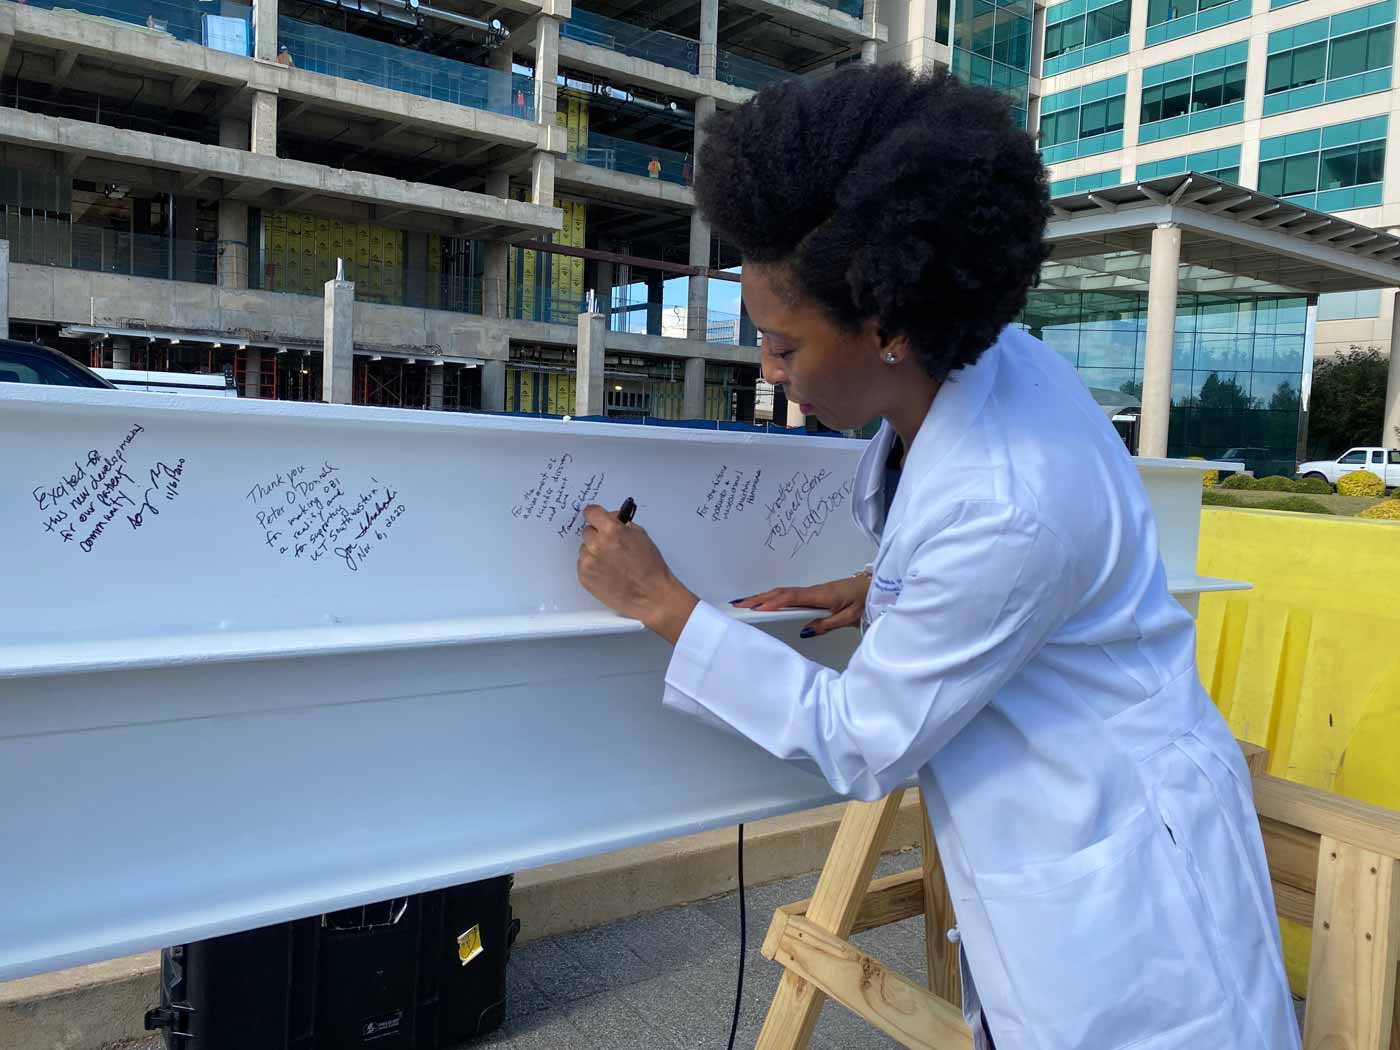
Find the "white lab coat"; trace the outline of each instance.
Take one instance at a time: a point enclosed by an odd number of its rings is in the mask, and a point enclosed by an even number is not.
[[[842,674],[808,660],[788,646],[702,602],[689,619],[667,671],[665,704],[740,733],[777,756],[814,766],[840,793],[875,800],[918,774],[958,920],[966,1017],[982,1047],[978,1010],[984,1010],[999,1050],[1289,1050],[1299,1044],[1261,838],[1242,755],[1197,677],[1193,618],[1169,595],[1150,506],[1123,443],[1070,366],[1037,339],[1009,328],[974,366],[956,372],[939,392],[907,456],[888,522],[883,519],[883,466],[894,436],[887,424],[870,443],[856,475],[854,515],[877,546],[862,642]]]

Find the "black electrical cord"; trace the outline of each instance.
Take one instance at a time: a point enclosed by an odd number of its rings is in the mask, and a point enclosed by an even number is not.
[[[733,1050],[741,1008],[746,948],[746,910],[743,865],[743,823],[738,828],[738,839],[737,860],[740,920],[740,950],[735,1003],[727,1050]]]

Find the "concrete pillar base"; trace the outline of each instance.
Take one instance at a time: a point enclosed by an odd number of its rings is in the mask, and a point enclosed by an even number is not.
[[[685,362],[683,410],[682,415],[685,419],[705,419],[705,382],[706,360],[702,358],[688,358]]]
[[[250,253],[247,239],[248,221],[248,205],[238,200],[224,199],[219,202],[218,214],[219,255],[217,265],[217,281],[219,286],[229,288],[247,288],[251,286]]]
[[[325,283],[322,369],[323,379],[323,401],[336,404],[351,404],[353,395],[353,324],[354,282],[333,279]]]
[[[503,412],[506,407],[506,362],[502,360],[489,360],[484,363],[482,367],[480,408],[484,411]]]
[[[244,381],[242,396],[246,398],[261,398],[262,351],[257,349],[250,349],[245,352]]]
[[[531,164],[531,197],[533,203],[546,207],[554,207],[555,155],[544,150],[536,150],[532,157]]]
[[[606,327],[606,317],[597,313],[581,313],[578,318],[578,339],[576,373],[576,393],[575,414],[580,416],[603,415],[606,411],[604,374]]]

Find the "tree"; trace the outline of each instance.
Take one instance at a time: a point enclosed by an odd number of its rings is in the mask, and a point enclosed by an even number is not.
[[[1299,392],[1292,384],[1285,381],[1276,388],[1271,396],[1269,404],[1269,411],[1283,411],[1296,413],[1300,405],[1300,397]]]
[[[1376,346],[1361,347],[1352,345],[1347,352],[1318,361],[1314,367],[1308,426],[1308,449],[1310,458],[1331,458],[1354,446],[1373,444],[1379,440],[1384,418],[1384,400],[1387,381],[1388,359]]]
[[[1212,372],[1202,384],[1198,402],[1200,408],[1232,413],[1241,413],[1252,407],[1252,401],[1248,393],[1233,377],[1222,381],[1216,372]]]

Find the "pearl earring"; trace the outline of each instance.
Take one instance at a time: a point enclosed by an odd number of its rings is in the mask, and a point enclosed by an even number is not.
[[[884,355],[884,359],[885,363],[892,365],[897,363],[897,356],[892,352],[886,352]]]

